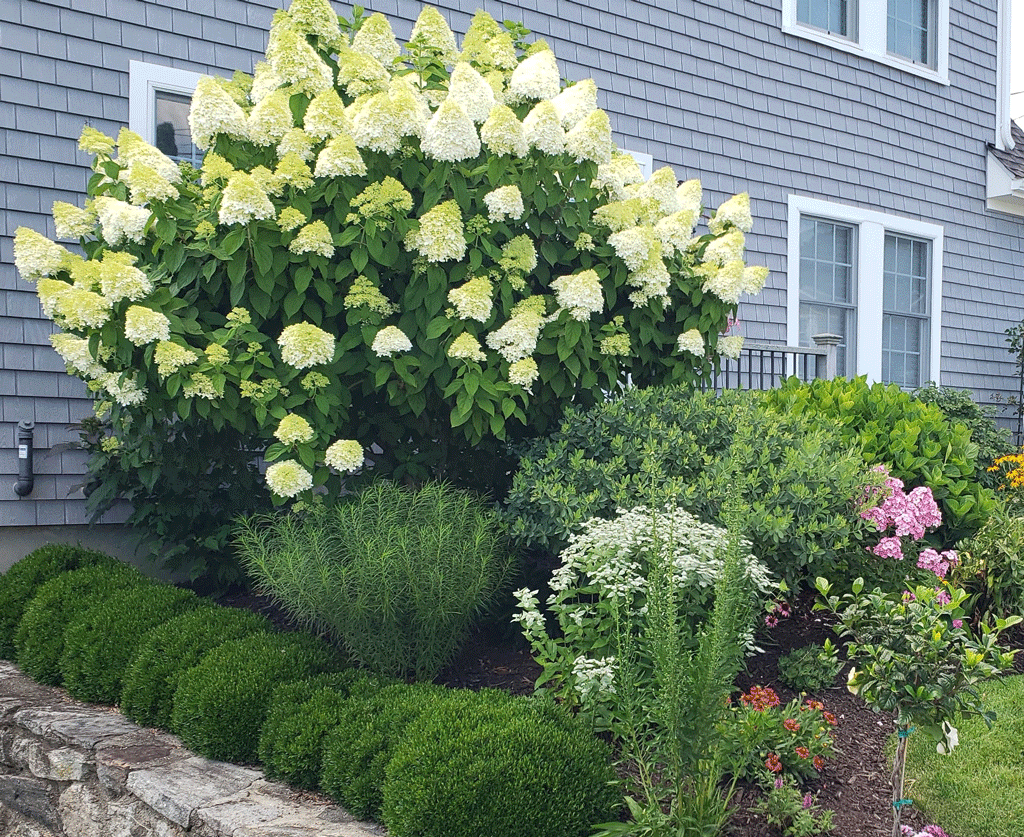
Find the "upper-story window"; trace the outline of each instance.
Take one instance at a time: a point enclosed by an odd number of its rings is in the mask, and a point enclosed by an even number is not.
[[[179,161],[187,161],[197,165],[201,162],[203,153],[192,144],[188,118],[192,94],[201,75],[193,72],[131,60],[129,71],[129,128],[172,158]]]
[[[949,0],[782,0],[783,31],[803,38],[828,44],[838,49],[870,58],[944,84],[948,84]]]

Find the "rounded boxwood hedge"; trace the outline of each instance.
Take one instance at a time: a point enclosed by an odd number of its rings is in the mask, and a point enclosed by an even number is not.
[[[210,758],[242,764],[256,763],[258,759],[258,741],[274,689],[280,683],[344,668],[344,663],[336,651],[321,640],[306,633],[258,634],[227,642],[205,655],[201,661],[182,675],[174,697],[172,713],[172,731],[179,735],[188,747]]]
[[[174,694],[183,673],[197,664],[205,654],[226,642],[261,632],[270,632],[273,626],[269,619],[261,615],[235,608],[211,606],[183,613],[151,629],[141,640],[135,656],[124,673],[120,707],[123,714],[140,725],[170,730]]]
[[[529,699],[518,698],[506,701],[481,702],[468,707],[457,701],[441,701],[428,708],[408,728],[387,767],[382,818],[392,837],[471,837],[490,834],[528,834],[532,837],[582,837],[592,832],[592,824],[614,820],[621,799],[615,789],[610,747],[592,735],[587,726]]]
[[[38,548],[17,562],[0,577],[0,658],[15,659],[14,637],[25,608],[43,583],[64,573],[88,566],[100,564],[112,565],[120,563],[114,558],[104,553],[76,545],[62,544],[49,544]]]
[[[353,669],[326,674],[282,684],[275,689],[268,714],[261,732],[258,751],[260,760],[268,777],[286,782],[294,786],[311,790],[319,789],[324,740],[329,731],[336,726],[353,689],[364,691],[382,686],[380,679]]]
[[[16,662],[24,673],[41,683],[60,686],[62,679],[59,662],[64,646],[64,634],[68,625],[81,613],[102,601],[115,592],[129,587],[138,588],[151,583],[133,567],[116,561],[112,564],[103,563],[82,568],[53,578],[41,585],[36,594],[27,606],[15,635]]]
[[[191,591],[155,584],[151,586],[117,591],[79,614],[65,629],[64,646],[59,665],[65,688],[73,697],[96,703],[115,704],[121,696],[124,674],[145,634],[152,628],[176,616],[201,606],[203,601]]]
[[[370,693],[361,692],[351,695],[324,743],[322,762],[321,789],[353,815],[362,819],[379,819],[383,796],[385,769],[396,747],[402,740],[406,727],[433,703],[444,700],[457,700],[473,693],[422,683],[404,684],[398,683]]]

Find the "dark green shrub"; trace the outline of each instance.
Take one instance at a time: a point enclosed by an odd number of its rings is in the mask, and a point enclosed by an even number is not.
[[[812,645],[797,648],[779,658],[777,665],[781,682],[796,692],[816,693],[833,685],[841,667],[836,648],[832,645],[831,640],[826,640],[824,646]]]
[[[381,682],[353,668],[344,671],[282,684],[275,689],[259,741],[259,757],[268,777],[286,782],[297,787],[313,790],[319,788],[324,740],[329,731],[335,728],[349,699],[350,689],[380,688]]]
[[[121,563],[111,556],[76,545],[60,544],[49,544],[38,548],[13,565],[0,579],[0,658],[13,659],[15,654],[14,635],[27,605],[41,584],[54,577],[83,567],[104,563],[110,565]]]
[[[323,751],[321,788],[357,818],[379,820],[383,796],[385,771],[395,749],[403,739],[406,729],[423,711],[437,702],[449,700],[465,700],[467,692],[428,684],[393,684],[373,692],[350,695],[336,724],[326,738]]]
[[[153,585],[136,589],[119,590],[79,614],[65,630],[63,651],[59,661],[64,686],[73,697],[96,703],[116,704],[121,695],[124,674],[145,634],[151,629],[178,615],[202,606],[203,602],[193,592],[162,585]]]
[[[938,407],[951,424],[958,422],[965,425],[970,432],[972,442],[978,446],[978,452],[975,458],[975,471],[977,480],[988,488],[995,489],[999,481],[997,475],[987,471],[997,457],[1015,452],[1015,448],[1009,431],[996,425],[995,419],[996,409],[990,405],[979,405],[973,399],[970,391],[939,387],[933,384],[915,390],[912,394],[918,400]]]
[[[272,623],[265,616],[233,608],[211,606],[181,614],[150,630],[142,639],[135,656],[125,672],[120,708],[125,715],[140,725],[170,730],[174,694],[183,673],[198,663],[204,654],[226,642],[260,632],[272,631]]]
[[[587,411],[568,413],[559,430],[526,449],[506,504],[511,533],[527,545],[560,551],[576,526],[592,517],[612,518],[617,508],[660,507],[670,501],[706,522],[721,524],[723,503],[735,488],[748,508],[746,535],[752,543],[752,552],[793,587],[824,573],[833,577],[865,528],[855,511],[852,499],[861,493],[867,470],[850,442],[840,440],[834,432],[812,423],[797,412],[780,413],[766,408],[762,393],[736,392],[717,396],[680,387],[637,389]]]
[[[431,680],[456,653],[473,621],[502,586],[510,570],[510,555],[498,516],[481,499],[442,483],[432,483],[414,490],[382,480],[344,502],[328,507],[314,507],[305,513],[251,518],[240,524],[235,541],[250,575],[300,622],[330,633],[358,660],[374,672],[389,677],[413,674],[419,679]]]
[[[1012,615],[1024,615],[1024,517],[1013,515],[1000,505],[980,530],[973,537],[957,544],[961,563],[952,570],[951,580],[954,585],[967,591],[972,596],[971,605],[976,615],[1003,618]]]
[[[978,531],[994,508],[994,495],[981,485],[975,465],[978,447],[971,442],[969,429],[961,424],[948,422],[939,407],[918,400],[895,385],[868,384],[863,376],[855,379],[818,380],[806,384],[791,378],[780,388],[767,393],[768,402],[780,411],[821,416],[847,443],[858,443],[868,465],[885,464],[892,475],[904,481],[908,489],[920,485],[929,487],[943,514],[943,526],[936,536],[943,546]]]
[[[614,819],[619,800],[609,746],[592,735],[585,723],[562,717],[526,698],[490,703],[481,701],[466,705],[443,701],[427,709],[409,728],[387,767],[382,814],[384,823],[394,837],[466,837],[519,834],[535,837],[579,837],[591,833],[592,824]]]
[[[256,763],[258,757],[258,741],[274,689],[279,684],[327,671],[339,670],[345,666],[334,650],[321,640],[305,633],[267,634],[262,633],[227,642],[206,654],[200,662],[181,676],[172,709],[172,731],[179,735],[188,747],[210,758],[244,764]]]
[[[116,592],[126,588],[138,588],[151,583],[134,568],[118,562],[109,564],[103,563],[79,569],[54,578],[43,584],[26,608],[15,636],[16,660],[22,671],[39,682],[51,685],[60,685],[62,681],[59,661],[64,648],[64,634],[67,627],[77,616]]]

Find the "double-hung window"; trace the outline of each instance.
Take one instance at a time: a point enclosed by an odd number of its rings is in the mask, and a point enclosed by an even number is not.
[[[949,0],[782,0],[783,31],[807,39],[825,43],[836,48],[891,65],[944,84],[948,82]]]
[[[129,128],[176,161],[186,161],[199,165],[204,154],[192,143],[188,119],[192,94],[201,75],[193,72],[132,60],[129,67]]]
[[[914,388],[939,377],[943,230],[939,225],[793,195],[789,200],[788,339],[791,344],[813,346],[815,334],[838,334],[837,372],[845,376],[866,374],[869,379]]]

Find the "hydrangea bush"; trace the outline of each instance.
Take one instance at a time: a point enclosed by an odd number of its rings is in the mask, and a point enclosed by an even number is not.
[[[200,169],[178,164],[125,128],[114,140],[86,126],[79,147],[95,156],[86,205],[54,204],[57,237],[80,243],[82,255],[23,227],[15,235],[15,260],[23,278],[36,284],[44,310],[62,329],[52,340],[71,372],[85,379],[109,412],[114,434],[126,435],[142,415],[168,423],[198,418],[266,443],[267,483],[278,500],[295,497],[371,460],[375,472],[396,476],[480,474],[509,441],[548,428],[569,401],[587,407],[630,378],[636,384],[695,382],[740,348],[724,335],[741,294],[759,292],[768,271],[743,262],[744,235],[752,226],[748,196],[737,195],[712,214],[707,235],[694,235],[702,212],[699,182],[679,184],[668,166],[644,180],[634,158],[617,150],[592,79],[563,86],[554,55],[543,41],[527,44],[525,30],[478,12],[461,44],[435,9],[424,8],[403,50],[383,15],[339,19],[326,0],[297,0],[274,16],[266,55],[251,75],[200,80],[189,112],[193,141],[206,153]]]

